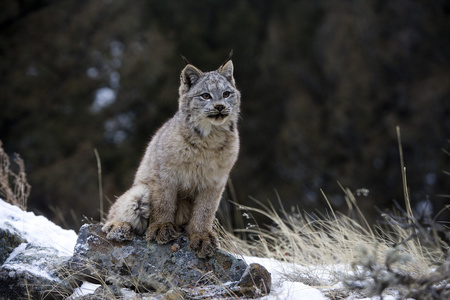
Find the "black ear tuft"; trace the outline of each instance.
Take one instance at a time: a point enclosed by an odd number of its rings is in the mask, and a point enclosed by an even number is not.
[[[185,63],[185,66],[189,64],[190,64],[186,57],[180,54],[180,55],[182,59]]]
[[[228,62],[232,59],[233,51],[233,49],[231,49],[231,50],[228,57],[222,64],[219,68],[220,69]]]
[[[231,59],[233,54],[233,50],[231,50],[228,58],[219,68],[217,71],[222,75],[234,86],[235,86],[235,81],[233,76],[234,68],[233,63]]]

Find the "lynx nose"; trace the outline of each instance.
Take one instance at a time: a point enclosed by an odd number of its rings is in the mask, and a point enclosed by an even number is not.
[[[214,106],[215,109],[220,112],[225,109],[225,106],[221,104],[218,104]]]

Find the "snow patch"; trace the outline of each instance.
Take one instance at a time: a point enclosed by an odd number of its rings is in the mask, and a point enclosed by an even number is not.
[[[246,264],[257,263],[263,266],[271,273],[272,281],[272,289],[269,295],[268,295],[259,299],[267,300],[284,299],[288,300],[301,299],[319,300],[326,299],[318,289],[312,287],[299,282],[290,281],[283,275],[289,272],[289,270],[294,271],[305,268],[302,266],[291,263],[281,262],[274,259],[245,256],[243,258]]]
[[[73,293],[68,299],[75,299],[79,297],[85,296],[91,294],[93,294],[97,288],[101,286],[101,285],[87,282],[83,282],[83,284],[79,287],[76,288]]]
[[[57,250],[61,255],[68,256],[72,256],[74,248],[77,238],[77,234],[72,230],[66,230],[48,220],[42,216],[37,216],[32,212],[27,212],[22,210],[18,207],[5,202],[0,199],[0,228],[7,230],[14,230],[17,232],[30,243],[37,246],[47,247],[51,247]],[[22,244],[18,247],[23,247]]]

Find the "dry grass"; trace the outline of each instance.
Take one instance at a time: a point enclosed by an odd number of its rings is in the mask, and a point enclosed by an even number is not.
[[[30,184],[27,182],[25,170],[24,162],[18,154],[15,154],[15,157],[13,161],[18,167],[18,172],[11,171],[11,162],[9,157],[4,150],[2,146],[2,142],[0,140],[0,198],[5,200],[9,203],[17,206],[26,211],[28,198],[30,194],[31,188]]]
[[[343,188],[349,211],[348,215],[335,212],[324,194],[325,201],[329,207],[329,214],[308,214],[295,207],[289,212],[282,208],[278,213],[273,205],[266,206],[255,200],[259,208],[238,206],[244,216],[252,218],[252,214],[260,214],[272,220],[272,224],[263,228],[259,226],[250,226],[243,230],[251,240],[238,239],[235,235],[221,232],[223,249],[240,254],[269,258],[291,263],[293,267],[286,270],[284,276],[291,281],[297,281],[320,288],[330,299],[346,297],[357,291],[367,296],[381,296],[390,288],[398,294],[401,289],[405,295],[421,295],[438,286],[443,280],[450,284],[449,262],[445,262],[450,252],[450,237],[448,228],[435,222],[429,217],[419,217],[398,208],[395,213],[389,212],[379,213],[383,221],[374,226],[370,226],[359,208],[354,195],[350,190]],[[347,288],[334,289],[330,287],[342,281]],[[360,283],[367,280],[364,284],[356,287],[355,282]],[[450,293],[448,286],[445,295]],[[433,271],[440,267],[440,272]]]
[[[360,221],[332,210],[326,215],[314,215],[302,212],[297,208],[288,213],[283,209],[280,215],[272,205],[266,206],[258,202],[260,208],[239,206],[247,214],[260,214],[271,219],[273,223],[265,229],[258,226],[239,231],[245,231],[248,235],[253,236],[253,241],[236,240],[231,234],[229,237],[243,255],[251,255],[272,258],[305,266],[312,265],[316,266],[349,265],[359,256],[358,245],[373,245],[380,254],[388,252],[395,240],[399,242],[408,237],[408,232],[396,226],[386,229],[379,228],[375,230],[368,227]],[[415,241],[408,241],[407,247],[416,254],[418,246]],[[389,236],[390,242],[385,239]]]

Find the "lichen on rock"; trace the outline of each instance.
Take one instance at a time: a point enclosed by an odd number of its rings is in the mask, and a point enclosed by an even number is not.
[[[194,294],[202,294],[207,295],[211,293],[224,296],[243,295],[250,297],[260,296],[269,293],[271,285],[270,274],[263,266],[255,264],[249,266],[242,260],[229,253],[218,249],[213,257],[205,258],[199,258],[194,252],[189,249],[189,243],[186,237],[182,235],[175,240],[164,245],[146,241],[141,236],[135,236],[131,241],[117,242],[108,240],[100,225],[84,225],[80,230],[74,254],[68,264],[68,268],[81,280],[96,283],[104,283],[120,288],[125,288],[141,292],[171,293],[175,290],[186,298],[192,298]]]

